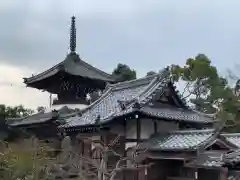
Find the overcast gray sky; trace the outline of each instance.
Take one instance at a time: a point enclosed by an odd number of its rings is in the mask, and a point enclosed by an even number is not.
[[[68,52],[69,42],[69,34],[70,16],[76,15],[77,37],[77,51],[83,60],[110,73],[119,62],[128,64],[132,68],[136,69],[139,77],[145,75],[147,71],[153,70],[157,71],[169,64],[183,64],[187,58],[202,53],[206,54],[220,70],[233,67],[238,61],[238,57],[240,38],[240,0],[203,0],[199,1],[189,0],[100,0],[73,0],[69,1],[57,0],[44,0],[38,1],[22,0],[20,1],[12,0],[0,1],[0,20],[1,24],[0,39],[0,93],[5,95],[0,97],[1,102],[9,104],[23,104],[30,107],[35,107],[42,104],[46,105],[48,101],[47,94],[41,93],[39,91],[31,90],[22,87],[22,76],[27,76],[33,73],[39,72],[63,60]],[[8,84],[14,84],[11,88]]]

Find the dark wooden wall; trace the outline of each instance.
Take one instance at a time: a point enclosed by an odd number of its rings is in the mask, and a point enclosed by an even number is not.
[[[167,177],[174,177],[179,176],[179,170],[182,169],[183,163],[181,161],[165,160],[157,160],[153,161],[154,165],[149,168],[147,174],[147,180],[167,180]]]
[[[198,180],[219,180],[220,171],[216,169],[206,169],[200,168],[202,169],[198,169]]]

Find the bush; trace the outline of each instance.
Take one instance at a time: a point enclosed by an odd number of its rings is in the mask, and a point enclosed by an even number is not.
[[[0,179],[3,180],[53,180],[52,176],[50,172],[50,167],[52,163],[52,159],[47,156],[48,152],[52,150],[48,148],[44,143],[39,142],[34,138],[29,139],[21,141],[21,143],[15,143],[7,144],[7,147],[3,148],[0,156]]]

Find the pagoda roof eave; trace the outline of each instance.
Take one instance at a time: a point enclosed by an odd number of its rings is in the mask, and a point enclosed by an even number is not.
[[[24,79],[24,83],[28,85],[29,87],[33,83],[46,79],[60,72],[60,71],[65,72],[71,75],[84,77],[87,78],[92,79],[109,82],[115,82],[116,80],[113,76],[101,70],[100,70],[93,66],[87,63],[80,59],[77,53],[73,52],[68,54],[65,60],[61,62],[49,69],[43,72],[28,78],[22,78]]]

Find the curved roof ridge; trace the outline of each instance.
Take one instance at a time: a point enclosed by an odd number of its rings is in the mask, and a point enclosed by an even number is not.
[[[147,104],[148,101],[146,101],[148,97],[150,101],[151,98],[152,99],[154,93],[154,91],[155,93],[160,86],[162,91],[163,91],[162,86],[164,79],[164,78],[159,81],[159,77],[155,77],[150,84],[149,87],[146,92],[142,94],[138,97],[141,98],[140,103],[143,104]]]
[[[154,84],[158,78],[159,77],[154,77],[156,78],[151,79],[150,83],[137,95],[132,99],[133,101],[132,103],[128,105],[128,108],[131,108],[135,103],[138,98],[146,93],[152,89],[152,86],[156,85]],[[106,119],[111,119],[111,117],[114,117],[117,113],[118,112],[114,112],[110,114],[108,115],[110,116],[103,118]],[[110,87],[111,90],[114,90],[113,87]],[[104,96],[103,100],[105,98]]]
[[[214,133],[215,129],[214,128],[211,128],[207,129],[194,129],[182,130],[178,130],[166,132],[160,133],[162,132],[158,132],[158,133],[153,135],[153,136],[157,135],[168,134],[182,134],[186,135],[186,134],[201,133]]]
[[[222,133],[219,135],[229,137],[236,136],[240,136],[240,133]]]
[[[61,62],[46,70],[31,77],[27,78],[23,78],[26,83],[31,83],[31,81],[34,81],[41,80],[48,77],[50,75],[48,74],[53,75],[59,72],[61,68],[59,67],[64,66],[65,71],[69,72],[65,69],[68,69],[69,64],[68,63],[75,60],[70,56],[75,56],[76,59],[76,56],[78,61],[75,61],[81,65],[85,66],[85,67],[93,70],[101,75],[107,77],[105,78],[112,79],[114,82],[114,76],[103,71],[93,66],[88,63],[87,63],[81,59],[77,53],[73,52],[66,55],[68,56]],[[40,77],[42,76],[47,76],[45,77]],[[54,72],[55,71],[57,72]]]
[[[90,64],[84,61],[79,57],[80,62],[84,65],[90,68],[94,68],[95,70],[101,74],[110,78],[111,78],[114,76],[110,74],[105,72]],[[77,55],[79,56],[78,53]]]
[[[110,86],[104,93],[104,94],[101,95],[100,98],[99,98],[95,101],[92,103],[87,107],[83,110],[83,113],[87,111],[89,109],[90,109],[95,105],[99,103],[105,98],[109,95],[111,94],[109,93],[113,90],[112,89]]]
[[[191,108],[188,109],[190,110],[201,115],[213,118],[215,118],[216,113],[209,114],[198,111]]]
[[[211,128],[207,129],[203,129],[195,130],[197,129],[189,130],[180,130],[169,132],[172,133],[174,134],[175,133],[183,134],[188,133],[212,133],[210,132],[214,133],[215,129],[214,128]]]
[[[140,78],[139,78],[132,80],[121,82],[116,83],[112,84],[109,84],[109,87],[111,87],[115,90],[116,89],[121,89],[135,86],[136,84],[136,86],[142,84],[148,83],[152,81],[155,77],[160,77],[164,75],[164,73],[168,72],[168,70],[164,69],[160,72],[152,75],[151,75]]]
[[[56,70],[60,65],[64,64],[64,61],[63,61],[59,63],[58,63],[52,67],[47,69],[28,78],[24,77],[23,80],[24,78],[24,82],[27,81],[33,81],[33,80],[38,78],[39,77],[43,75],[51,72],[52,71]]]

